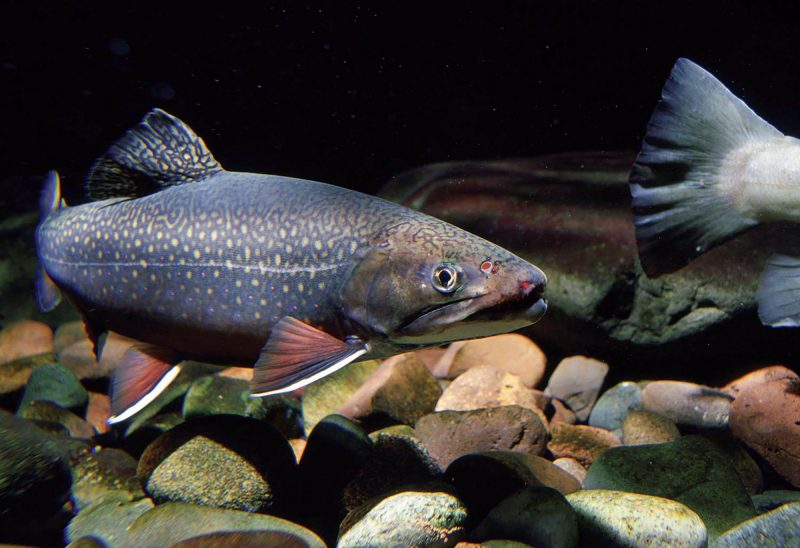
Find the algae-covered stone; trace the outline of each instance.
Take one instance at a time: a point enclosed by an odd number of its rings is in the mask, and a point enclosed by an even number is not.
[[[27,384],[19,407],[20,411],[35,400],[46,400],[57,404],[63,408],[82,415],[88,401],[88,393],[74,374],[65,366],[55,363],[49,363],[41,366],[32,371]]]
[[[612,490],[586,490],[569,494],[566,498],[578,516],[578,525],[583,546],[659,546],[705,548],[708,540],[706,527],[700,516],[683,504],[664,498]]]
[[[359,548],[391,546],[426,546],[453,545],[464,537],[467,518],[467,510],[463,503],[443,485],[439,490],[429,484],[416,489],[411,488],[370,503],[349,513],[342,523],[337,546],[341,548]]]
[[[589,425],[609,430],[619,437],[622,436],[622,425],[625,418],[631,411],[641,410],[641,389],[635,382],[625,381],[614,386],[601,395],[593,407],[589,419]]]
[[[609,489],[669,498],[684,504],[701,516],[707,527],[710,537],[715,537],[731,527],[756,515],[750,498],[729,456],[711,441],[699,436],[686,436],[676,441],[662,444],[612,448],[597,459],[591,467],[584,482],[584,489]]]
[[[481,541],[500,538],[521,541],[537,547],[568,548],[578,546],[578,528],[576,514],[563,495],[556,490],[544,487],[528,487],[517,492],[505,499],[490,511],[486,517],[470,535],[471,540]]]
[[[90,505],[101,502],[112,501],[127,502],[144,498],[144,494],[137,473],[137,461],[127,453],[121,450],[112,448],[96,448],[89,451],[81,452],[71,463],[73,474],[72,497],[76,508],[79,512]]]
[[[233,415],[214,415],[190,420],[164,433],[147,448],[140,458],[138,472],[144,483],[146,492],[158,503],[170,501],[196,503],[223,508],[244,510],[254,512],[275,512],[288,506],[294,486],[295,468],[294,454],[286,440],[271,426],[261,421]]]
[[[740,524],[721,535],[715,543],[715,548],[761,547],[780,548],[800,545],[800,501],[783,505],[767,513],[755,517]]]
[[[766,512],[774,509],[784,504],[794,502],[800,502],[800,491],[792,490],[768,490],[751,497],[754,505],[758,512]]]
[[[66,531],[67,540],[73,542],[80,538],[89,537],[97,538],[109,546],[127,546],[128,527],[140,516],[154,507],[153,502],[149,499],[143,499],[134,502],[106,501],[94,504],[81,511],[69,524]]]
[[[513,405],[468,411],[442,411],[424,416],[416,424],[415,431],[442,468],[446,468],[454,460],[464,454],[485,451],[511,450],[541,456],[545,451],[549,435],[547,429],[538,414],[527,408]]]
[[[305,542],[309,548],[322,548],[326,546],[319,537],[311,531],[295,523],[270,515],[231,510],[186,503],[167,503],[158,506],[140,516],[129,528],[126,546],[170,546],[178,542],[202,535],[219,532],[256,531],[267,531],[284,532]]]
[[[307,386],[304,391],[302,399],[302,409],[306,432],[311,432],[318,422],[327,416],[337,412],[347,400],[367,379],[375,369],[379,366],[380,362],[375,359],[351,364]]]

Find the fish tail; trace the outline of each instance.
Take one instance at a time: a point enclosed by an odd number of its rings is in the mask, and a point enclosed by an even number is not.
[[[629,176],[636,235],[641,263],[646,273],[655,275],[677,269],[712,247],[758,223],[735,207],[729,177],[725,176],[727,156],[744,144],[783,137],[781,133],[757,115],[712,75],[688,59],[681,58],[676,63],[662,91],[662,98],[650,118],[639,154]]]
[[[39,203],[40,213],[40,226],[55,212],[67,206],[61,195],[59,174],[55,171],[50,171],[45,179]],[[61,299],[61,292],[46,271],[40,260],[40,264],[37,270],[35,285],[35,298],[38,308],[43,312],[49,311],[56,307]],[[41,249],[40,233],[37,229],[36,242],[37,250]]]

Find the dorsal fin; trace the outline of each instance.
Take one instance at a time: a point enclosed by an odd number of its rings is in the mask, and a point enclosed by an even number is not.
[[[117,197],[133,197],[142,196],[170,186],[200,180],[223,169],[210,152],[201,138],[185,123],[160,109],[154,109],[146,115],[138,125],[129,130],[121,137],[96,161],[89,174],[86,184],[87,195],[95,200]]]

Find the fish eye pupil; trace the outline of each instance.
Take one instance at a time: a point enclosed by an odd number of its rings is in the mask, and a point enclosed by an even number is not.
[[[452,277],[450,273],[447,269],[443,269],[438,272],[438,277],[440,284],[444,287],[448,287],[452,281]]]
[[[456,290],[456,287],[458,279],[458,272],[454,267],[447,265],[440,265],[434,270],[433,279],[435,288],[441,292],[450,293]]]

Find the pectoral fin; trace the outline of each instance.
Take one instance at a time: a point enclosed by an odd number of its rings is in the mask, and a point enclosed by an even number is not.
[[[359,339],[345,342],[291,317],[284,317],[273,327],[271,335],[254,367],[254,374],[250,385],[251,397],[260,397],[292,391],[307,385],[334,372],[355,360],[369,350],[368,345]]]
[[[150,345],[142,344],[137,344],[128,349],[116,367],[111,380],[111,416],[107,422],[113,424],[126,420],[141,410],[155,399],[159,394],[165,390],[178,374],[181,366],[176,365],[178,359],[173,351]]]

